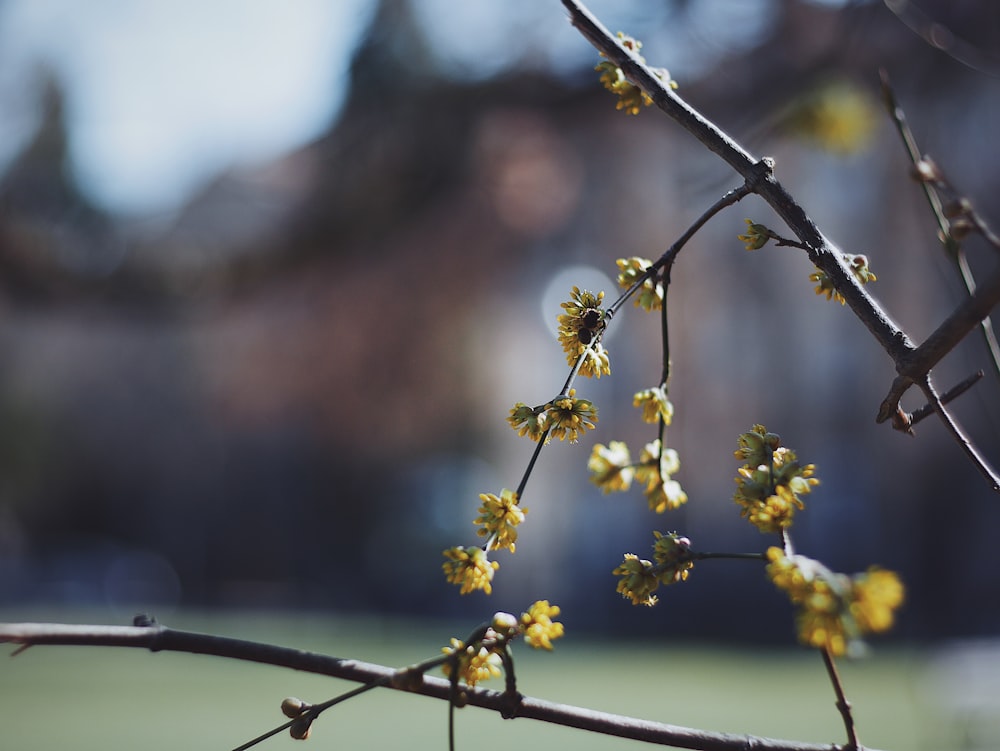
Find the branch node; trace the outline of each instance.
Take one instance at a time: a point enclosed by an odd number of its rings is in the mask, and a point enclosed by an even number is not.
[[[506,691],[502,694],[499,709],[502,719],[513,719],[517,717],[524,697],[521,693],[516,691]]]
[[[762,185],[773,180],[775,164],[776,163],[773,157],[763,157],[752,165],[750,172],[745,181],[746,188],[751,192],[756,193]]]

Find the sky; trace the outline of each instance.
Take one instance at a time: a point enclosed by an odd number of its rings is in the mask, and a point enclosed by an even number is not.
[[[39,114],[39,78],[44,70],[53,73],[64,87],[72,169],[77,182],[94,203],[115,215],[140,217],[177,210],[194,191],[228,167],[266,162],[298,147],[326,131],[344,102],[350,59],[376,8],[373,0],[116,0],[0,0],[0,172],[6,167],[36,130]],[[415,0],[414,9],[443,72],[461,78],[485,78],[515,64],[540,65],[560,73],[586,63],[594,54],[566,21],[566,12],[556,0]],[[752,42],[768,22],[774,0],[700,0],[688,8],[688,37],[671,36],[672,74],[693,75],[718,50]],[[650,4],[644,0],[593,0],[588,7],[616,28],[647,27],[653,16],[669,32],[671,3]]]
[[[90,0],[85,6],[73,0],[7,0],[0,5],[0,95],[6,110],[0,121],[0,170],[8,163],[34,131],[38,113],[37,79],[41,70],[51,70],[64,85],[74,173],[81,186],[99,206],[120,214],[144,214],[176,208],[197,185],[233,163],[269,160],[323,132],[342,105],[350,56],[374,6],[367,0],[295,0],[292,13],[286,0]]]

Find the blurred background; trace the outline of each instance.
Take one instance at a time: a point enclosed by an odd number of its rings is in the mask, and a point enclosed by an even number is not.
[[[794,642],[790,608],[753,563],[704,562],[652,610],[634,608],[617,595],[611,572],[626,551],[648,556],[654,530],[682,530],[703,551],[757,551],[770,542],[739,519],[732,497],[735,437],[758,421],[778,432],[823,479],[793,528],[798,549],[848,573],[876,563],[901,572],[908,595],[891,640],[922,655],[853,685],[862,693],[916,702],[886,725],[913,735],[931,705],[960,720],[954,747],[979,746],[978,723],[995,715],[1000,653],[989,639],[1000,632],[1000,573],[995,548],[1000,502],[933,419],[907,438],[873,422],[895,370],[850,310],[815,296],[804,254],[773,246],[748,254],[737,239],[747,217],[783,230],[766,206],[752,198],[720,215],[690,243],[674,268],[670,307],[675,419],[666,441],[679,452],[688,505],[664,518],[650,513],[640,493],[604,496],[586,480],[591,445],[621,438],[637,449],[656,435],[631,406],[631,395],[660,378],[660,339],[657,318],[628,307],[608,333],[613,376],[577,385],[600,409],[600,424],[577,445],[552,444],[543,453],[522,500],[529,511],[515,556],[501,554],[494,594],[461,596],[441,575],[442,548],[473,543],[479,493],[516,487],[533,448],[504,422],[513,402],[544,403],[558,391],[568,370],[555,337],[555,318],[574,284],[613,295],[617,256],[658,257],[709,204],[740,181],[655,108],[627,118],[597,82],[595,51],[570,26],[557,0],[312,0],[91,2],[0,0],[0,611],[6,621],[48,616],[125,623],[140,609],[164,621],[403,664],[424,657],[451,635],[440,628],[414,653],[412,623],[445,619],[456,636],[500,608],[517,612],[542,597],[559,603],[572,638],[651,639],[657,645],[701,642],[759,649]],[[963,295],[878,92],[878,69],[887,70],[919,142],[988,220],[999,221],[1000,5],[973,1],[845,2],[810,0],[594,0],[591,7],[609,28],[636,35],[649,62],[668,67],[683,96],[757,155],[775,156],[778,176],[834,242],[867,255],[879,279],[870,289],[915,341],[924,339]],[[49,673],[19,657],[5,691],[10,724],[20,748],[65,746],[36,739],[37,697],[65,684],[72,706],[97,690],[70,680],[59,652]],[[955,409],[986,455],[997,462],[1000,383],[990,373]],[[584,705],[643,713],[598,691],[629,692],[594,655],[567,639],[569,666],[588,664],[592,673],[551,690],[563,702],[573,684],[585,688]],[[975,335],[935,371],[943,389],[989,363]],[[697,724],[716,696],[713,674],[703,661],[683,672],[709,682],[669,721]],[[768,653],[752,666],[715,651],[718,665],[800,686]],[[102,662],[76,668],[121,690],[136,665]],[[980,276],[996,266],[988,248],[974,237],[966,245]],[[720,729],[755,730],[727,707]],[[839,730],[815,663],[823,712]],[[186,697],[189,672],[164,682]],[[641,687],[642,657],[624,675]],[[661,700],[656,674],[643,694]]]
[[[631,406],[631,395],[660,378],[659,321],[631,307],[616,319],[607,339],[614,375],[577,386],[600,410],[600,425],[576,446],[553,444],[544,452],[522,500],[530,511],[514,557],[502,553],[494,594],[462,596],[440,574],[442,548],[473,543],[479,493],[515,487],[533,448],[504,422],[513,402],[543,403],[557,392],[568,370],[554,334],[555,317],[573,285],[613,292],[617,256],[657,257],[711,202],[740,181],[655,108],[627,118],[597,82],[595,51],[571,28],[559,2],[422,0],[183,1],[99,2],[0,0],[0,605],[8,616],[43,607],[85,607],[119,623],[146,609],[167,622],[178,609],[239,608],[462,618],[465,623],[545,597],[561,605],[571,631],[700,637],[742,644],[787,643],[794,639],[788,606],[753,564],[704,562],[652,610],[632,608],[616,594],[612,571],[626,551],[648,556],[653,530],[686,532],[700,550],[757,551],[770,542],[739,519],[732,497],[736,435],[758,421],[779,433],[823,479],[794,528],[798,549],[848,573],[876,563],[901,572],[909,594],[893,637],[916,643],[1000,632],[1000,573],[995,550],[1000,502],[934,419],[909,438],[873,421],[895,371],[851,311],[814,295],[804,254],[786,248],[742,249],[745,216],[783,230],[765,205],[753,198],[719,216],[685,249],[674,269],[670,303],[675,419],[666,441],[679,452],[688,505],[664,518],[650,513],[641,494],[604,496],[586,480],[591,445],[621,438],[637,448],[656,435]],[[887,70],[919,142],[990,221],[999,217],[1000,6],[979,2],[893,3],[804,0],[594,1],[591,7],[608,27],[640,37],[648,61],[668,67],[683,96],[757,155],[775,156],[778,176],[834,242],[867,255],[879,279],[870,289],[918,342],[947,315],[962,293],[878,91],[878,68]],[[998,382],[990,373],[955,409],[986,455],[997,461]],[[942,389],[989,363],[975,335],[936,370]],[[996,263],[975,237],[966,244],[980,275]]]

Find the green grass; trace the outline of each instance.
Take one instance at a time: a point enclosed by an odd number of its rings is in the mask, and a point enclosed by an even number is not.
[[[319,702],[353,686],[344,682],[266,666],[174,653],[153,654],[142,650],[83,647],[35,647],[0,666],[0,747],[11,751],[229,749],[284,721],[277,706],[286,695]],[[569,636],[550,655],[518,647],[516,654],[520,690],[531,696],[659,721],[714,730],[817,742],[844,742],[843,728],[819,656],[799,649],[757,652],[721,648],[579,641]],[[391,665],[406,665],[435,654],[457,630],[420,624],[406,626],[380,620],[319,618],[314,616],[178,616],[170,621],[176,627],[264,641]],[[959,729],[936,712],[920,688],[929,682],[923,659],[912,653],[878,650],[870,660],[841,666],[864,745],[885,749],[959,748]],[[332,709],[317,722],[308,746],[299,746],[284,734],[264,742],[259,749],[305,748],[438,750],[446,748],[446,705],[438,700],[380,689]],[[637,749],[646,745],[526,720],[505,721],[487,711],[468,707],[457,714],[458,748],[482,751],[516,748]],[[0,620],[26,620],[24,614],[0,613]]]

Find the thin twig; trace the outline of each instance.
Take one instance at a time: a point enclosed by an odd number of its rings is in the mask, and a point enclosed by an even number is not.
[[[828,649],[824,648],[820,650],[829,677],[834,689],[837,701],[836,706],[843,719],[848,739],[847,749],[859,749],[859,743],[850,703],[847,699],[833,657]]]
[[[131,627],[30,623],[0,623],[0,642],[40,645],[85,645],[147,648],[153,651],[176,651],[223,657],[284,667],[366,684],[374,684],[448,701],[451,695],[450,681],[360,661],[340,658],[267,644],[172,629],[159,625],[151,627]],[[516,718],[532,719],[617,737],[703,751],[745,751],[749,748],[759,751],[848,751],[845,747],[832,744],[820,744],[706,731],[612,714],[523,696],[516,710]],[[510,699],[505,693],[476,687],[462,689],[466,704],[499,712],[510,712]]]
[[[561,0],[571,15],[571,22],[600,52],[622,69],[626,77],[649,95],[657,106],[710,150],[715,153],[743,177],[749,189],[766,201],[806,247],[811,261],[827,274],[848,305],[894,361],[913,346],[910,340],[855,278],[842,259],[842,253],[824,236],[802,208],[773,175],[773,162],[766,158],[758,160],[720,128],[691,107],[630,50],[626,49],[578,0]]]
[[[945,213],[943,204],[935,186],[926,179],[919,182],[932,211],[944,248],[954,263],[968,294],[973,295],[976,290],[976,284],[964,250],[951,231],[950,223]],[[907,122],[904,110],[898,103],[886,71],[883,68],[880,72],[883,99],[889,114],[900,136],[909,159],[916,171],[923,158]],[[996,373],[1000,376],[1000,345],[997,341],[990,317],[986,316],[980,322],[980,327]],[[976,214],[977,227],[989,241],[993,233]]]
[[[620,68],[629,81],[640,87],[658,107],[739,173],[746,181],[747,187],[762,198],[775,211],[801,242],[811,262],[824,272],[853,313],[868,329],[893,361],[899,374],[879,409],[876,420],[882,423],[900,412],[899,400],[911,386],[923,383],[931,368],[977,325],[1000,299],[1000,272],[996,273],[957,308],[920,347],[916,346],[855,277],[843,259],[843,253],[825,237],[806,213],[774,176],[772,162],[766,158],[757,160],[731,137],[691,107],[631,50],[626,48],[577,0],[561,0],[570,13],[572,24],[607,58]],[[995,489],[1000,493],[1000,478],[967,442],[959,441],[962,448]],[[956,437],[963,433],[944,408],[936,410]]]
[[[940,398],[941,403],[946,405],[967,391],[984,377],[984,371],[978,370],[970,376],[964,379],[946,392]],[[912,427],[930,415],[936,413],[936,406],[932,403],[928,403],[911,413],[903,415],[905,422],[898,428],[906,432],[911,432]]]

